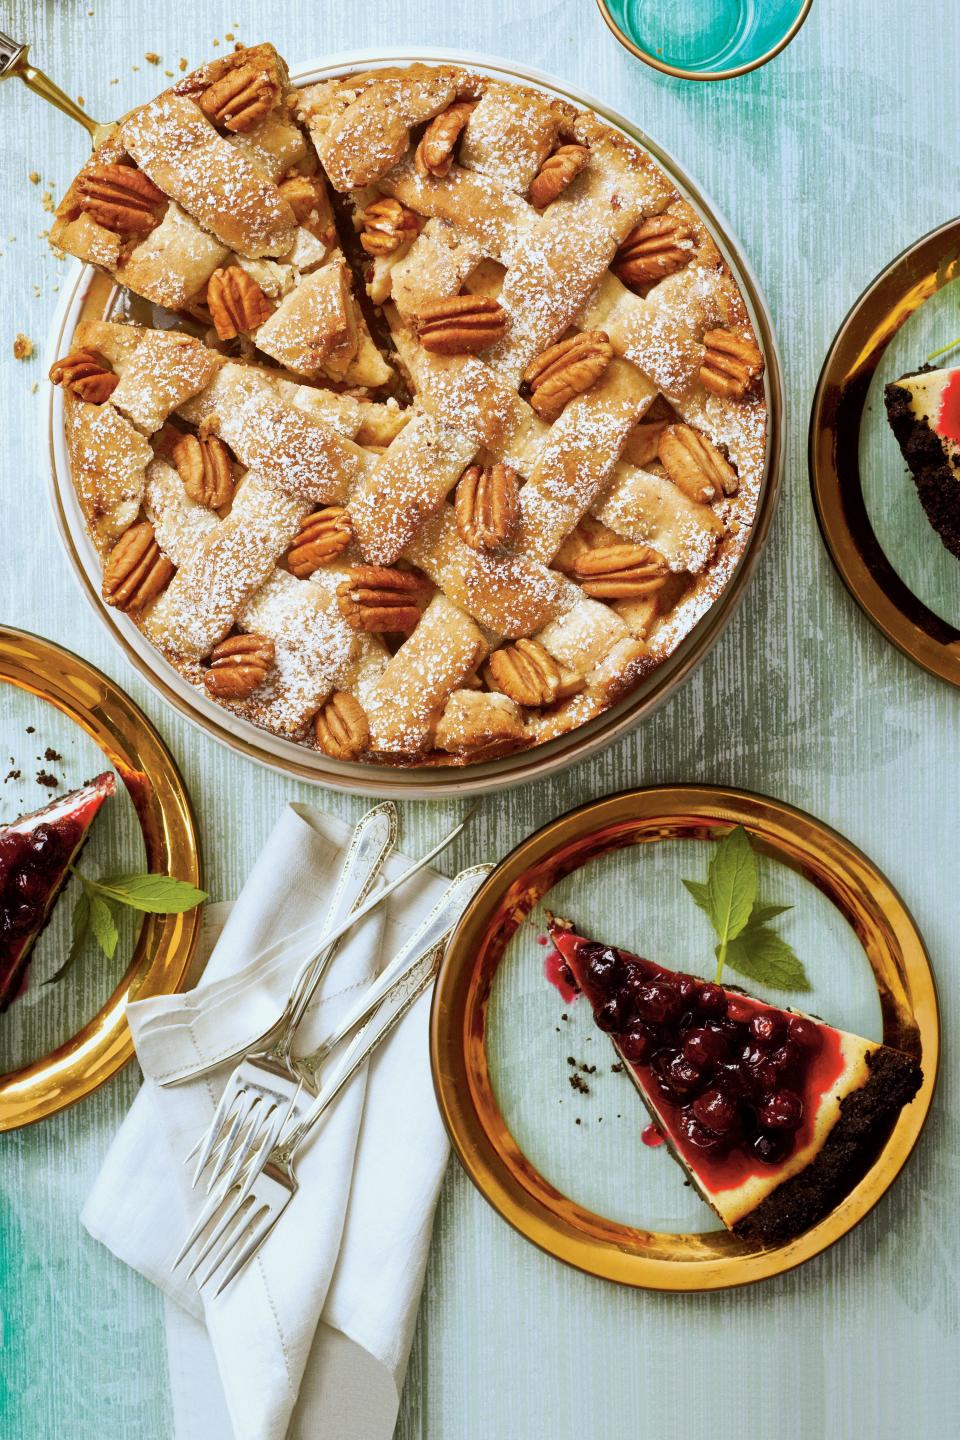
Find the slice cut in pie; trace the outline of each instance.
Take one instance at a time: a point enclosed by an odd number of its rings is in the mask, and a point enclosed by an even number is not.
[[[912,473],[921,503],[929,521],[946,547],[960,559],[960,367],[939,369],[926,368],[905,376],[885,386],[885,402],[889,422]]]
[[[923,1082],[919,1064],[905,1053],[830,1026],[811,1016],[774,1007],[736,990],[703,981],[577,934],[566,921],[551,919],[551,936],[575,983],[591,1005],[597,1025],[611,1037],[630,1076],[674,1156],[701,1195],[727,1227],[740,1237],[767,1243],[786,1242],[822,1219],[862,1176],[889,1135],[894,1120]]]
[[[76,858],[103,803],[115,790],[114,776],[108,771],[82,787],[0,829],[0,1012],[5,1011],[19,993],[33,945],[46,924]]]

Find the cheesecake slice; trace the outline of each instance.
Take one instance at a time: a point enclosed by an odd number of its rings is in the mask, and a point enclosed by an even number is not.
[[[811,1016],[771,1006],[737,990],[703,981],[577,934],[567,921],[551,919],[551,936],[572,980],[591,1006],[596,1024],[610,1036],[629,1075],[673,1155],[701,1195],[729,1230],[743,1238],[766,1243],[786,1242],[822,1219],[863,1175],[886,1140],[900,1109],[912,1099],[923,1080],[919,1064],[905,1053],[830,1026]]]
[[[904,376],[885,386],[885,403],[889,422],[913,476],[921,503],[929,521],[946,547],[960,559],[960,367],[940,369],[925,369]]]
[[[87,784],[0,829],[0,1013],[19,995],[34,943],[48,921],[73,864],[104,801],[115,792],[114,775],[108,771]]]

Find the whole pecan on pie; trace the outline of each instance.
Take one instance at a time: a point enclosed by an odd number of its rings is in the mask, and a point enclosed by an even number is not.
[[[582,552],[573,562],[572,571],[585,593],[593,598],[606,601],[643,599],[661,590],[669,577],[669,569],[665,558],[651,547],[625,542],[601,546]]]
[[[175,573],[176,568],[160,550],[152,525],[148,520],[132,525],[114,545],[104,568],[102,592],[106,603],[125,612],[138,612],[165,589]]]
[[[207,283],[206,302],[218,336],[222,341],[256,329],[273,314],[274,306],[251,276],[239,266],[229,266],[213,271]]]
[[[363,229],[360,236],[361,246],[367,254],[375,256],[393,254],[402,244],[418,235],[420,228],[420,221],[417,215],[392,197],[382,197],[366,207],[363,213]]]
[[[352,538],[352,528],[348,511],[341,506],[327,506],[313,513],[303,520],[287,556],[287,565],[292,574],[305,580],[319,568],[340,556],[350,545]]]
[[[502,338],[506,330],[506,313],[497,301],[488,296],[466,294],[434,302],[421,311],[418,322],[418,332],[421,345],[430,353],[443,355],[476,354],[490,347]]]
[[[477,551],[494,551],[509,538],[517,520],[519,476],[511,466],[498,462],[491,465],[473,464],[464,471],[457,486],[455,498],[455,516],[458,533],[465,544]]]
[[[370,632],[411,634],[419,622],[421,614],[420,602],[425,599],[430,584],[420,572],[368,565],[353,567],[349,578],[337,587],[338,606],[344,618],[353,629]]]
[[[601,331],[590,331],[577,334],[550,347],[528,365],[523,374],[523,381],[529,392],[529,402],[540,418],[549,423],[555,421],[569,402],[592,387],[603,374],[613,357],[613,349],[607,335]]]
[[[535,208],[542,209],[562,194],[588,163],[590,155],[589,148],[582,144],[570,143],[562,145],[545,159],[530,186],[530,199]]]
[[[492,652],[487,663],[486,674],[489,684],[518,703],[530,707],[548,706],[561,697],[564,677],[559,664],[539,642],[525,637]]]
[[[102,227],[121,236],[143,236],[153,230],[159,222],[168,202],[167,198],[145,174],[134,166],[100,162],[82,172],[75,183],[79,209]]]
[[[280,89],[272,69],[245,58],[242,50],[231,65],[202,92],[197,103],[212,122],[234,133],[243,133],[252,129],[264,119],[279,99]]]
[[[54,362],[49,372],[49,379],[88,403],[103,404],[111,395],[119,382],[119,378],[101,354],[92,348],[81,348]]]
[[[370,731],[367,717],[359,701],[346,692],[334,692],[317,713],[314,722],[314,731],[317,743],[325,754],[339,760],[354,760],[370,747]]]
[[[234,495],[235,485],[231,455],[226,445],[217,436],[210,434],[203,438],[190,434],[184,434],[175,443],[172,450],[173,462],[183,483],[185,492],[191,500],[210,509],[218,510],[231,503]]]
[[[240,700],[248,698],[263,682],[275,660],[275,646],[271,640],[253,633],[244,633],[228,637],[214,648],[210,656],[210,666],[204,677],[204,683],[212,694],[221,699]]]
[[[429,122],[415,152],[415,165],[419,174],[424,177],[445,178],[452,167],[455,146],[473,111],[474,104],[467,101],[457,101]]]
[[[705,352],[699,374],[705,388],[724,398],[743,399],[755,385],[763,373],[764,363],[760,350],[750,339],[733,331],[721,328],[706,332],[703,337]]]
[[[650,217],[632,230],[619,248],[610,269],[627,288],[636,289],[646,287],[683,268],[689,263],[693,252],[691,228],[677,217],[666,214]]]
[[[660,437],[658,448],[659,458],[671,481],[691,499],[699,503],[711,503],[722,494],[729,496],[737,494],[738,480],[736,472],[723,455],[704,435],[685,423],[666,426]]]

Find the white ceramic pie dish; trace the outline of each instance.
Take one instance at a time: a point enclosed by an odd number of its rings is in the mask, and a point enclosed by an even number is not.
[[[765,300],[724,217],[706,200],[670,155],[622,116],[588,93],[572,88],[539,71],[486,56],[443,49],[397,47],[358,51],[291,68],[293,81],[301,86],[350,72],[424,60],[460,63],[509,81],[519,81],[591,109],[654,154],[687,200],[701,213],[740,287],[766,360],[764,383],[768,415],[765,469],[754,521],[740,560],[724,591],[674,651],[623,700],[585,725],[533,749],[488,762],[457,767],[409,767],[342,762],[273,735],[223,709],[179,675],[123,613],[105,605],[100,595],[101,563],[87,532],[71,480],[63,429],[62,391],[51,385],[48,412],[53,508],[61,536],[85,595],[124,652],[158,693],[197,726],[239,753],[282,772],[347,792],[427,798],[472,794],[532,780],[565,768],[610,743],[666,701],[706,656],[729,619],[752,574],[769,530],[778,495],[782,462],[783,393],[779,357]],[[101,318],[112,309],[118,288],[91,267],[76,262],[66,278],[49,339],[48,364],[69,349],[72,335],[81,318]]]

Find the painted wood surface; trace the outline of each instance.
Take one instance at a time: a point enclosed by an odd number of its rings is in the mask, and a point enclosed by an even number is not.
[[[11,0],[0,25],[34,43],[36,60],[104,119],[155,92],[181,56],[198,63],[228,31],[248,42],[271,37],[293,62],[366,44],[452,44],[535,64],[606,98],[669,147],[728,215],[771,303],[785,365],[789,412],[785,494],[771,543],[743,606],[703,669],[671,703],[630,738],[556,780],[492,798],[445,868],[496,854],[560,811],[595,795],[643,782],[695,780],[738,784],[776,794],[821,816],[867,850],[905,895],[931,947],[946,1021],[946,1060],[935,1110],[920,1150],[893,1191],[851,1238],[801,1271],[751,1291],[682,1299],[625,1292],[565,1270],[518,1239],[483,1203],[455,1164],[447,1177],[397,1435],[400,1440],[598,1440],[602,1437],[771,1436],[778,1440],[909,1435],[925,1440],[952,1431],[960,1399],[956,1112],[958,1067],[950,1030],[960,1002],[960,888],[957,884],[957,695],[912,667],[872,630],[835,577],[817,534],[806,475],[806,426],[812,389],[829,340],[854,297],[891,255],[955,212],[960,14],[954,0],[909,5],[900,0],[818,0],[798,40],[768,68],[724,85],[691,86],[653,75],[614,44],[591,0],[475,0],[469,8],[434,0],[394,0],[386,7],[300,0],[267,10],[252,0],[159,5],[129,0]],[[84,134],[11,84],[0,92],[4,206],[0,226],[0,514],[0,618],[69,644],[120,681],[161,729],[182,767],[200,812],[211,894],[232,897],[285,801],[310,798],[347,817],[363,805],[286,780],[238,759],[165,709],[109,642],[63,562],[48,510],[40,360],[14,361],[12,339],[21,330],[42,350],[62,268],[45,250],[43,193],[59,195],[86,152]],[[0,1139],[0,1436],[21,1440],[58,1435],[73,1440],[164,1440],[171,1432],[160,1297],[85,1236],[76,1217],[106,1148],[139,1083],[132,1066],[86,1104],[36,1128]],[[403,840],[414,850],[439,834],[454,804],[406,805]]]

